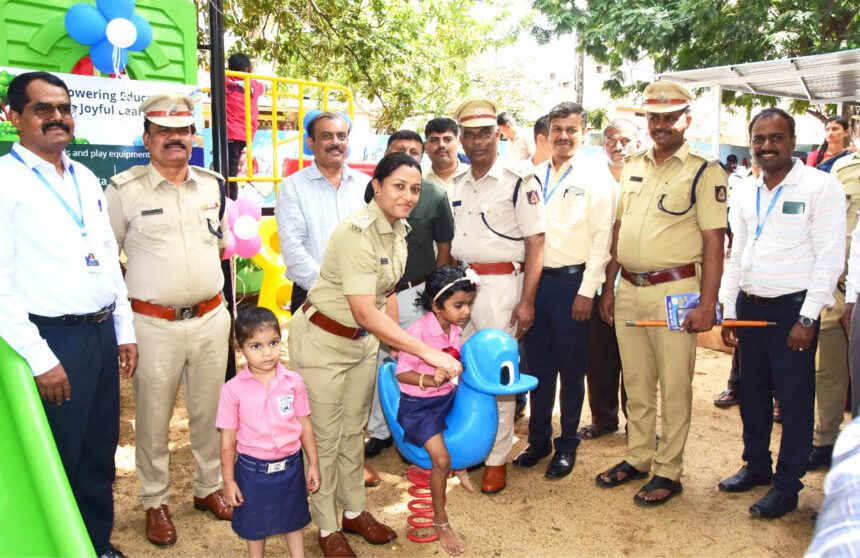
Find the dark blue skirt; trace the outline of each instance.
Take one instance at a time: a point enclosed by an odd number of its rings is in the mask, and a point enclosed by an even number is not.
[[[310,523],[311,519],[309,510],[302,452],[301,450],[283,459],[273,460],[262,460],[240,453],[234,467],[234,476],[244,498],[244,503],[234,509],[232,528],[241,537],[248,540],[260,540],[270,536],[298,531]],[[270,463],[279,463],[286,460],[284,470],[270,474],[266,472]]]
[[[397,416],[397,420],[404,430],[404,441],[422,448],[428,439],[437,434],[444,432],[447,428],[445,420],[454,403],[456,389],[444,395],[429,397],[416,397],[401,393],[400,403]]]

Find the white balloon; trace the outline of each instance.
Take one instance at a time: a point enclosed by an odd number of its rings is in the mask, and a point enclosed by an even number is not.
[[[247,240],[252,238],[258,234],[258,223],[252,216],[244,215],[237,218],[233,226],[233,234],[239,239]]]
[[[137,39],[137,30],[134,25],[129,19],[121,18],[116,18],[108,22],[106,29],[106,37],[111,44],[118,48],[129,48]]]

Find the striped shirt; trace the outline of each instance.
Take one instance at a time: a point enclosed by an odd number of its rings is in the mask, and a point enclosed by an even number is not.
[[[755,187],[734,191],[729,217],[734,236],[732,253],[722,279],[720,300],[724,305],[724,318],[736,319],[736,301],[739,291],[763,297],[775,297],[799,291],[808,291],[799,315],[817,319],[823,309],[834,304],[833,292],[844,267],[845,233],[846,224],[845,196],[840,181],[828,174],[805,165],[797,159],[784,180],[770,191],[764,184],[762,175],[755,183]],[[755,239],[758,223],[764,222],[759,237]],[[761,198],[757,212],[757,194]]]

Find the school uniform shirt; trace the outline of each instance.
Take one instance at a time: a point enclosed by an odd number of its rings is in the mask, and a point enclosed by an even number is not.
[[[63,154],[62,161],[65,170],[61,178],[53,165],[16,142],[12,148],[22,161],[8,154],[0,158],[0,261],[0,336],[27,361],[36,376],[58,365],[58,360],[27,315],[55,317],[70,314],[90,314],[115,303],[114,322],[118,345],[135,343],[132,314],[117,256],[117,245],[109,222],[107,202],[98,179],[88,168]],[[60,201],[34,172],[39,172],[75,214],[82,209],[86,237]],[[92,252],[99,266],[87,265],[87,257]],[[80,192],[80,207],[75,186],[75,178]]]
[[[280,459],[301,450],[302,427],[297,417],[310,415],[309,403],[304,383],[300,375],[285,368],[279,363],[267,389],[247,367],[224,385],[221,392],[215,426],[220,429],[237,430],[237,452],[264,460]]]
[[[426,388],[423,392],[419,386],[402,383],[399,384],[402,393],[416,397],[432,397],[444,395],[454,390],[455,386],[451,381],[447,381],[436,387],[433,382],[433,377],[437,368],[429,365],[418,357],[401,350],[397,363],[396,374],[412,371],[427,375],[424,384]],[[451,323],[449,333],[445,333],[434,313],[426,312],[422,317],[405,331],[412,336],[437,349],[453,348],[459,351],[461,327]]]
[[[578,294],[589,298],[593,297],[605,278],[605,268],[610,258],[611,238],[615,215],[615,208],[613,204],[613,186],[615,182],[610,173],[611,184],[604,180],[597,180],[601,171],[581,152],[556,168],[551,159],[535,167],[534,175],[543,183],[543,196],[545,205],[546,233],[544,252],[544,268],[558,268],[580,264],[586,265]]]
[[[795,160],[791,170],[781,183],[771,190],[765,186],[763,174],[755,183],[755,187],[740,189],[734,193],[730,218],[734,236],[732,254],[723,276],[720,300],[724,305],[724,318],[736,319],[736,299],[740,290],[753,295],[770,298],[805,290],[807,294],[799,315],[817,319],[824,308],[834,305],[833,291],[843,270],[846,220],[845,213],[845,194],[839,181],[830,175]],[[760,235],[756,241],[756,228],[761,225]]]

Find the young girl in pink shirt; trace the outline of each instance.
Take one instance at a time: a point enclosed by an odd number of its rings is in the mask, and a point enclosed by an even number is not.
[[[248,366],[223,386],[215,425],[221,430],[221,466],[224,483],[223,492],[228,503],[234,507],[232,526],[235,532],[247,541],[249,556],[264,557],[266,537],[284,533],[293,558],[304,556],[302,528],[311,521],[306,492],[319,490],[320,472],[307,395],[301,376],[280,365],[281,343],[279,322],[273,312],[264,308],[254,307],[241,310],[235,322],[236,342],[247,361]],[[308,467],[306,482],[302,459],[302,449],[307,459]]]
[[[450,381],[453,377],[443,370],[429,365],[414,355],[400,351],[396,372],[401,391],[397,420],[404,429],[404,440],[414,445],[425,448],[432,461],[430,484],[434,516],[433,524],[443,548],[451,555],[461,554],[466,547],[450,526],[445,509],[445,489],[450,467],[450,456],[442,436],[447,427],[445,420],[453,404],[456,386]],[[415,303],[426,311],[425,315],[407,329],[408,333],[430,345],[459,358],[460,336],[463,327],[468,323],[479,283],[477,275],[470,271],[466,273],[449,266],[434,270],[428,277],[424,290]],[[457,473],[466,489],[472,488],[464,470]]]

